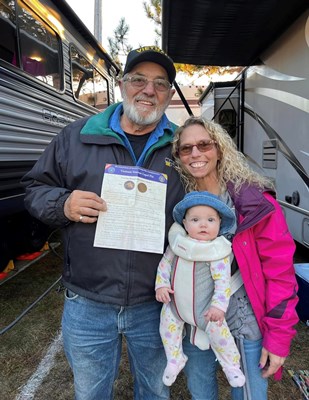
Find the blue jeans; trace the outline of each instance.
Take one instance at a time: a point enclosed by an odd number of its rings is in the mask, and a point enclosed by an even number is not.
[[[188,356],[188,360],[184,370],[187,380],[188,388],[191,394],[193,400],[218,400],[218,389],[216,375],[217,364],[213,350],[200,351],[196,346],[191,345],[187,336],[183,339],[183,345],[184,353]],[[261,371],[258,367],[261,353],[261,340],[251,341],[244,339],[242,356],[243,360],[246,364],[245,373],[247,383],[245,388],[232,388],[231,392],[232,400],[267,400],[267,396],[268,380],[261,377]],[[249,396],[244,394],[244,390],[249,390]]]
[[[121,354],[122,335],[126,338],[131,370],[134,377],[134,400],[150,400],[169,399],[169,391],[162,381],[163,372],[166,364],[166,358],[159,332],[160,313],[162,305],[156,302],[145,303],[128,307],[124,307],[96,302],[77,295],[70,291],[66,291],[66,296],[62,321],[62,326],[65,352],[74,376],[75,400],[108,400],[113,398],[113,384],[117,377]]]

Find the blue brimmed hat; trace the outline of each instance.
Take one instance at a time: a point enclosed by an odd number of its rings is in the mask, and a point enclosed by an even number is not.
[[[151,62],[156,63],[162,66],[166,71],[168,75],[169,81],[171,84],[174,82],[176,74],[176,70],[174,66],[173,61],[163,50],[156,46],[146,46],[130,51],[128,55],[123,74],[124,75],[132,70],[135,65],[142,62]]]
[[[202,192],[194,191],[185,195],[182,201],[181,201],[174,207],[173,212],[173,217],[175,221],[181,225],[183,224],[183,220],[188,209],[195,206],[202,205],[209,206],[217,210],[221,218],[221,222],[219,234],[221,235],[226,233],[230,231],[234,225],[236,220],[235,215],[232,209],[227,205],[217,196],[213,194],[206,191]]]

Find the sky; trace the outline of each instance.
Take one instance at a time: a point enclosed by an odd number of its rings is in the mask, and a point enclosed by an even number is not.
[[[154,44],[155,38],[155,24],[151,20],[147,18],[143,6],[143,2],[148,0],[102,0],[102,23],[102,45],[108,52],[107,37],[113,37],[113,32],[118,25],[121,18],[124,17],[126,22],[129,26],[129,35],[128,33],[129,44],[136,48],[142,45],[150,45]],[[94,0],[66,0],[67,2],[91,32],[93,33],[94,21]]]

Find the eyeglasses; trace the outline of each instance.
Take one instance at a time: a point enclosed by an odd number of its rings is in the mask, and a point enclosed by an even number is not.
[[[133,75],[133,76],[125,78],[124,81],[128,81],[134,87],[140,89],[144,89],[150,81],[151,82],[152,82],[156,91],[163,92],[165,92],[169,90],[172,86],[169,81],[165,80],[166,79],[157,78],[153,80],[152,81],[147,79],[146,77],[137,75]]]
[[[193,145],[184,145],[179,147],[178,152],[179,155],[189,155],[192,153],[193,147],[197,147],[197,149],[201,152],[206,152],[212,150],[214,146],[217,142],[214,140],[210,140],[208,141],[201,141],[197,144]]]

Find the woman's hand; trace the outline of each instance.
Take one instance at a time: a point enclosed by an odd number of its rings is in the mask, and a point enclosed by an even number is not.
[[[276,373],[279,369],[284,363],[286,358],[285,357],[281,357],[269,352],[263,346],[262,350],[259,367],[263,370],[262,373],[263,378],[267,378]]]
[[[64,214],[69,220],[77,222],[90,223],[96,222],[100,211],[106,211],[107,209],[106,204],[103,199],[99,197],[96,193],[85,191],[78,190],[74,190],[67,199],[64,204]]]

